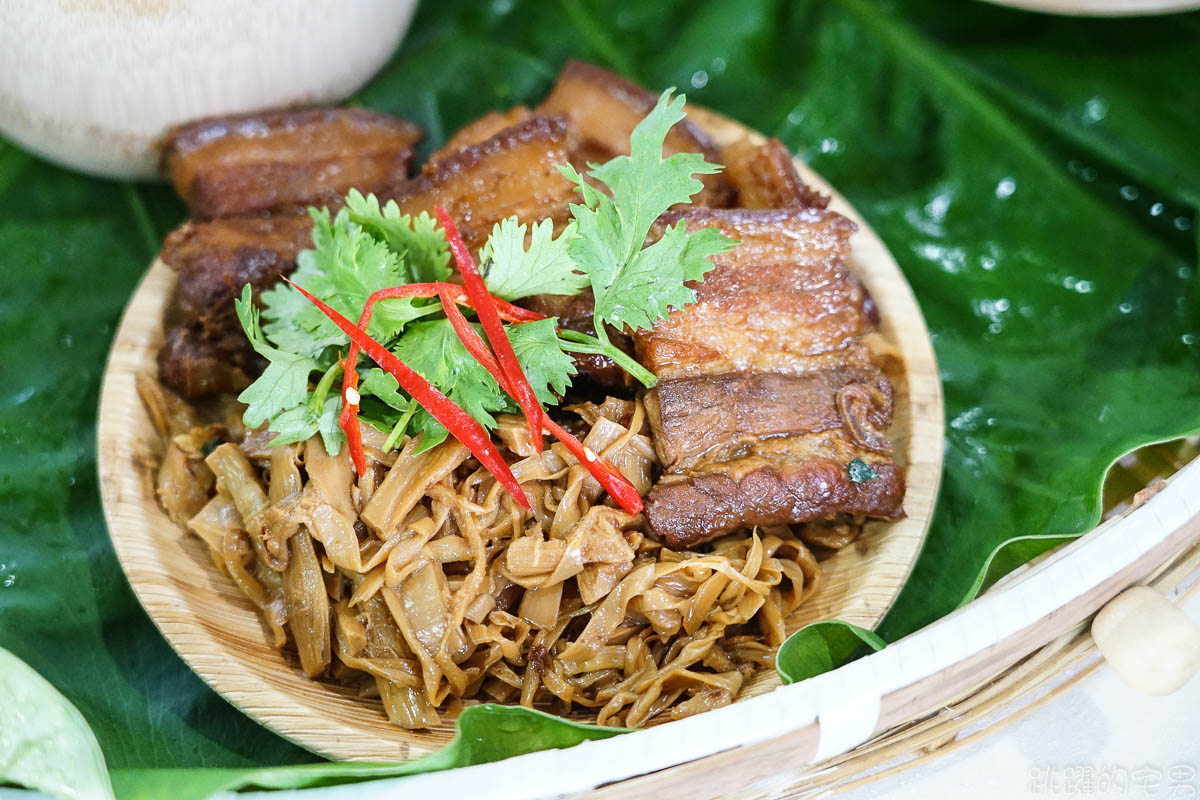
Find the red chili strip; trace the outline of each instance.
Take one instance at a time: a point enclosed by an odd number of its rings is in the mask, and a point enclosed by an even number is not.
[[[346,437],[349,453],[357,474],[361,476],[365,474],[365,459],[358,413],[360,398],[357,390],[358,382],[358,372],[346,361],[339,358],[343,367],[343,410],[338,422]],[[352,343],[349,356],[357,362],[358,348]]]
[[[357,473],[361,476],[365,470],[365,460],[358,417],[360,398],[357,391],[358,375],[356,367],[359,351],[358,345],[352,342],[343,366],[343,382],[342,386],[343,408],[339,421],[339,426],[346,436],[351,457]],[[371,294],[365,304],[357,327],[365,332],[370,321],[375,303],[385,299],[412,298],[452,297],[452,303],[473,307],[464,286],[442,282],[409,284],[377,290]],[[493,297],[493,301],[501,318],[511,322],[527,322],[545,319],[543,315],[511,304]]]
[[[301,287],[288,281],[332,321],[366,354],[396,379],[400,387],[412,397],[455,436],[510,493],[521,506],[529,510],[531,506],[520,485],[483,427],[468,414],[392,353],[334,309]]]
[[[462,275],[465,289],[472,302],[489,344],[494,352],[500,368],[507,377],[511,388],[510,393],[525,414],[536,452],[540,454],[542,446],[544,412],[538,399],[519,362],[505,332],[499,312],[475,264],[465,243],[460,236],[453,221],[443,207],[435,206],[435,212],[442,225],[452,253]]]
[[[462,285],[443,282],[415,283],[378,290],[371,295],[366,303],[368,307],[380,300],[402,298],[431,298],[439,295],[443,290],[448,291],[457,304],[475,309],[474,302]],[[519,323],[537,321],[545,319],[544,315],[509,303],[493,296],[488,295],[502,320]]]
[[[614,467],[584,445],[574,436],[559,425],[546,415],[543,420],[547,430],[564,444],[568,449],[588,470],[623,510],[630,514],[639,514],[643,509],[643,501],[636,488]]]
[[[600,483],[608,493],[627,513],[636,514],[643,510],[643,501],[636,488],[614,467],[580,442],[577,438],[553,421],[548,415],[543,415],[545,429],[561,441],[576,458]],[[465,347],[493,377],[503,390],[511,394],[511,385],[479,334],[471,327],[451,298],[443,296],[442,300],[446,316]]]
[[[473,329],[452,298],[447,294],[443,294],[441,298],[444,312],[454,331],[466,349],[497,381],[506,393],[509,385],[505,375],[501,371],[495,358],[479,334]]]

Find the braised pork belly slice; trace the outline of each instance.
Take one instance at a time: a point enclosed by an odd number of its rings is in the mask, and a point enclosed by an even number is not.
[[[652,530],[672,548],[689,548],[730,532],[751,527],[801,523],[857,515],[888,519],[903,518],[904,472],[886,455],[854,445],[842,428],[830,431],[759,440],[742,457],[720,462],[704,463],[687,472],[665,475],[646,497],[646,513]],[[856,458],[866,463],[875,475],[860,483],[852,479],[846,465]]]
[[[256,293],[275,284],[281,276],[294,271],[296,255],[310,243],[312,222],[307,214],[291,214],[268,217],[240,217],[185,224],[167,236],[160,258],[180,273],[164,319],[165,341],[158,355],[160,380],[171,389],[188,398],[235,390],[245,385],[247,372],[254,374],[261,365],[238,323],[233,302],[247,283]]]
[[[191,398],[214,391],[209,386],[225,386],[229,377],[201,372],[198,365],[219,365],[222,358],[240,365],[251,357],[237,321],[232,302],[247,282],[258,292],[294,270],[296,255],[311,244],[312,220],[305,211],[262,217],[233,217],[189,223],[168,235],[161,258],[180,273],[167,327],[181,329],[173,339],[177,344],[160,352],[160,375],[167,386]],[[566,158],[566,128],[562,119],[532,117],[442,161],[435,169],[382,194],[380,200],[396,199],[402,213],[432,212],[434,205],[443,205],[458,222],[464,238],[473,251],[481,247],[497,222],[511,215],[534,221],[545,218],[566,219],[572,186],[556,169]],[[226,342],[239,341],[231,332],[241,337],[236,352]],[[335,210],[341,204],[338,197],[328,203]]]
[[[473,251],[483,246],[495,223],[514,215],[524,223],[549,218],[562,223],[569,215],[569,204],[577,197],[572,184],[557,170],[567,159],[567,124],[558,117],[533,116],[514,126],[508,127],[479,143],[462,149],[430,165],[422,174],[397,189],[391,196],[404,214],[431,213],[435,204],[444,207],[455,220],[462,236]]]
[[[825,208],[830,199],[813,190],[803,182],[787,149],[776,137],[758,145],[747,137],[724,147],[721,155],[727,178],[736,191],[736,206],[740,208],[761,209],[798,207]]]
[[[591,64],[569,60],[564,66],[553,89],[538,108],[540,113],[560,115],[568,121],[571,163],[582,173],[589,163],[603,163],[618,155],[628,155],[631,132],[655,106],[658,96],[613,73]],[[682,152],[701,153],[709,163],[722,164],[720,150],[710,137],[691,121],[686,118],[669,131],[665,139],[664,155]],[[734,192],[725,176],[718,174],[701,176],[705,188],[693,198],[693,203],[715,207],[728,206],[733,198]]]
[[[337,108],[263,113],[211,118],[183,125],[168,133],[163,163],[167,175],[196,218],[210,218],[299,209],[307,205],[320,205],[345,194],[353,186],[364,193],[383,192],[408,178],[413,162],[413,148],[424,132],[411,122],[362,109]]]
[[[244,335],[237,337],[240,328],[219,336],[208,334],[198,325],[181,324],[167,327],[164,332],[164,343],[159,351],[157,359],[160,381],[184,397],[194,398],[221,393],[237,393],[252,381],[251,376],[259,374],[266,364],[250,347]]]
[[[663,217],[659,227],[683,222],[690,230],[713,225],[742,244],[714,259],[714,267],[695,288],[698,300],[634,336],[638,359],[658,376],[659,384],[646,394],[646,408],[665,473],[646,499],[649,527],[672,547],[691,547],[734,530],[862,515],[889,518],[903,516],[904,474],[893,464],[887,430],[892,421],[893,393],[887,377],[876,367],[863,336],[874,328],[873,309],[864,286],[845,265],[854,223],[826,209],[793,207],[785,210],[696,209]],[[849,472],[855,458],[873,467],[875,476],[858,483]]]
[[[883,374],[873,367],[838,367],[800,375],[772,373],[733,373],[661,381],[644,396],[661,464],[669,471],[688,470],[703,461],[725,461],[743,455],[762,439],[828,431],[844,427],[855,442],[864,448],[880,443],[876,436],[887,430],[892,420],[892,387]]]
[[[242,287],[249,282],[256,291],[273,286],[281,277],[294,271],[297,253],[311,245],[312,220],[305,212],[265,217],[241,217],[186,223],[167,236],[160,258],[179,272],[172,312],[183,322],[200,324],[203,329],[218,331],[228,327],[227,322],[235,319],[233,300],[240,295]]]
[[[847,360],[862,363],[857,339],[871,327],[864,286],[846,267],[850,236],[857,227],[842,215],[824,209],[736,210],[694,209],[684,213],[664,215],[659,225],[671,225],[682,219],[690,230],[713,225],[742,244],[714,258],[715,267],[695,287],[697,302],[674,311],[652,329],[634,336],[639,361],[661,379],[731,372],[762,371],[798,373],[841,362],[841,357],[824,357],[843,350]]]

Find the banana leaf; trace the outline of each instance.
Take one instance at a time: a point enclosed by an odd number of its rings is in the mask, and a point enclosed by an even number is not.
[[[876,634],[891,642],[952,610],[1001,573],[1099,520],[1103,475],[1117,457],[1139,446],[1200,432],[1200,325],[1195,208],[1200,199],[1200,15],[1134,20],[1059,19],[973,3],[745,0],[610,4],[589,0],[424,3],[397,57],[353,101],[409,117],[429,129],[428,149],[484,110],[538,100],[568,56],[596,61],[654,88],[676,85],[700,102],[781,139],[840,189],[884,238],[913,286],[933,335],[947,403],[946,469],[935,523],[912,579]],[[213,694],[173,653],[136,603],[113,554],[99,510],[93,428],[102,364],[121,310],[165,233],[185,217],[182,207],[165,186],[108,182],[67,172],[0,141],[0,509],[0,644],[28,662],[77,707],[96,735],[121,796],[135,797],[146,786],[190,783],[153,770],[252,770],[313,761],[313,756],[264,730]]]

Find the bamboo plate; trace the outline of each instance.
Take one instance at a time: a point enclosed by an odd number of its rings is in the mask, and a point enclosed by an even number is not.
[[[204,543],[168,520],[155,497],[155,475],[163,447],[136,393],[135,376],[156,371],[156,355],[162,341],[162,318],[176,274],[157,260],[132,296],[114,340],[103,381],[98,420],[98,465],[102,503],[113,546],[136,595],[167,640],[201,678],[239,709],[273,731],[320,755],[343,760],[401,761],[418,757],[444,746],[453,735],[453,714],[445,714],[443,724],[426,732],[408,732],[388,723],[377,701],[358,698],[335,684],[305,679],[293,654],[272,649],[257,612],[226,577],[216,571]],[[931,519],[941,471],[943,427],[942,397],[934,356],[926,326],[908,284],[884,244],[847,202],[814,173],[798,162],[804,180],[832,197],[831,207],[853,219],[861,228],[852,240],[851,265],[873,296],[882,318],[880,350],[891,354],[889,374],[896,388],[894,438],[898,463],[907,471],[906,519],[895,523],[871,523],[857,542],[823,563],[822,588],[789,619],[789,632],[816,620],[838,618],[866,628],[874,628],[897,595],[918,554]],[[715,114],[692,107],[688,114],[722,145],[747,136],[762,141],[761,135]],[[767,670],[748,686],[741,699],[778,687],[777,675]]]

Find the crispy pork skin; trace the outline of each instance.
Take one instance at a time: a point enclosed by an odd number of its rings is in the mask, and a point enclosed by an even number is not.
[[[323,205],[354,187],[365,193],[381,193],[407,179],[412,166],[414,145],[424,136],[422,130],[411,122],[362,109],[339,108],[273,112],[212,118],[183,125],[169,132],[162,164],[168,176],[197,219],[300,209],[307,205]]]
[[[582,172],[589,163],[603,163],[615,156],[628,154],[631,133],[636,125],[653,109],[658,98],[641,87],[617,75],[594,65],[569,60],[564,66],[556,84],[538,109],[540,113],[561,115],[569,124],[571,163]],[[685,119],[671,129],[665,140],[664,156],[679,152],[701,153],[711,163],[721,163],[721,152],[712,139],[690,120]],[[723,208],[733,200],[734,192],[723,173],[701,176],[706,187],[692,199],[694,203]]]
[[[775,137],[762,144],[755,143],[747,137],[726,146],[721,153],[727,177],[737,193],[736,207],[751,209],[786,208],[793,207],[826,208],[829,198],[808,187],[801,178],[786,147]]]
[[[532,111],[524,105],[519,105],[503,111],[489,112],[460,129],[440,148],[430,155],[422,171],[432,171],[436,163],[468,147],[479,144],[507,128],[520,124],[533,115]]]

